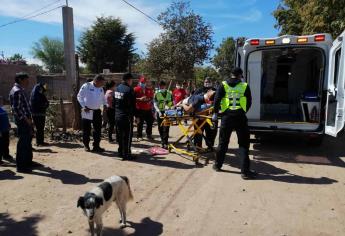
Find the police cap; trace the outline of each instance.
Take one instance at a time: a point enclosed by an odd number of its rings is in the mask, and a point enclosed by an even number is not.
[[[231,72],[231,77],[234,78],[235,77],[236,78],[241,75],[243,75],[243,72],[241,68],[239,67],[234,68]]]

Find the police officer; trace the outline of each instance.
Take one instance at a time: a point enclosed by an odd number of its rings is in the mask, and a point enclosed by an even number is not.
[[[157,118],[158,128],[160,135],[161,139],[162,147],[166,149],[168,148],[168,144],[169,132],[170,127],[168,126],[163,126],[161,125],[163,120],[161,117],[165,112],[166,109],[170,109],[173,105],[173,97],[171,92],[166,89],[166,82],[164,81],[160,81],[159,86],[160,89],[156,92],[154,99],[154,106],[157,114]]]
[[[36,145],[39,146],[44,146],[48,144],[44,142],[44,132],[46,116],[46,111],[49,106],[49,102],[45,94],[46,90],[46,84],[44,83],[37,83],[34,87],[31,93],[30,101],[32,110],[33,120],[34,124],[36,128]]]
[[[243,179],[251,179],[255,177],[256,173],[250,170],[249,150],[250,142],[250,137],[246,112],[251,108],[252,99],[250,89],[247,83],[241,81],[243,74],[241,68],[236,68],[232,70],[230,79],[222,82],[222,83],[217,90],[215,99],[214,112],[215,112],[212,118],[213,121],[217,121],[217,115],[220,109],[222,114],[218,149],[216,155],[216,162],[213,167],[216,171],[220,171],[223,164],[226,153],[228,149],[229,141],[232,131],[235,130],[237,134],[239,146],[239,153],[241,160],[241,175]]]
[[[91,124],[93,127],[93,147],[92,151],[97,152],[104,152],[104,149],[100,147],[101,135],[102,120],[102,116],[101,107],[103,106],[104,109],[106,109],[106,102],[103,88],[105,80],[103,76],[100,75],[96,75],[92,82],[88,82],[82,85],[79,92],[77,96],[78,101],[83,109],[82,117],[83,137],[84,148],[87,152],[91,151],[89,146],[91,130]]]
[[[123,81],[116,89],[114,93],[115,111],[115,115],[116,129],[118,140],[118,153],[122,160],[130,160],[134,158],[131,155],[131,148],[133,132],[133,117],[135,112],[136,100],[133,88],[131,87],[132,83],[133,75],[130,73],[125,73],[123,76]]]
[[[212,127],[207,123],[203,126],[202,131],[203,133],[205,130],[206,144],[208,148],[208,151],[213,151],[214,142],[217,135],[218,126],[218,122],[214,122],[213,127]],[[194,92],[195,95],[200,94],[205,94],[210,90],[216,91],[217,90],[213,87],[212,78],[208,77],[205,77],[203,87],[198,89]],[[201,147],[202,147],[202,134],[196,134],[194,138],[194,142],[196,146]],[[196,123],[199,127],[203,122],[204,121],[200,120]],[[212,101],[209,102],[212,104]]]

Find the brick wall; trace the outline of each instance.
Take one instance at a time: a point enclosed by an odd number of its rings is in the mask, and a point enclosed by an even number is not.
[[[29,79],[30,82],[29,87],[27,90],[30,92],[35,84],[36,84],[36,78],[38,74],[38,73],[35,67],[33,67],[26,65],[16,65],[8,64],[10,65],[4,64],[0,64],[0,96],[1,96],[5,99],[5,103],[8,103],[8,99],[9,93],[14,83],[14,78],[16,73],[20,72],[24,72],[28,74],[30,78]]]
[[[67,82],[66,84],[66,79],[65,75],[59,74],[55,75],[42,75],[38,76],[37,81],[38,82],[43,82],[47,83],[48,87],[48,90],[47,95],[48,99],[57,99],[61,98],[65,100],[71,100],[71,95],[67,86],[69,86]],[[111,73],[103,75],[106,79],[107,80],[113,80],[118,84],[122,82],[122,77],[123,73]],[[85,83],[87,79],[91,79],[96,75],[92,74],[81,74],[80,77],[80,85],[84,84]]]

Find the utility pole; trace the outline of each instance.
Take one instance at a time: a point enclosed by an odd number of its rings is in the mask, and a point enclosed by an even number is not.
[[[74,83],[75,85],[76,77],[76,69],[75,54],[74,33],[73,14],[73,10],[71,7],[65,6],[63,8],[62,6],[63,24],[64,48],[64,58],[66,74],[67,85],[66,89],[68,89],[68,93],[71,95],[73,91],[72,90]],[[66,1],[66,4],[68,4],[68,1]]]

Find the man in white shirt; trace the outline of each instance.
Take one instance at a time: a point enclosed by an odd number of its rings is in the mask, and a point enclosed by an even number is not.
[[[84,147],[85,151],[90,151],[90,145],[89,147],[91,128],[91,123],[93,126],[93,152],[102,152],[105,150],[100,147],[102,121],[101,106],[103,106],[106,110],[106,101],[104,96],[104,92],[103,88],[105,81],[104,77],[100,75],[96,75],[93,80],[82,85],[77,96],[78,101],[82,108],[82,117],[83,139]]]

